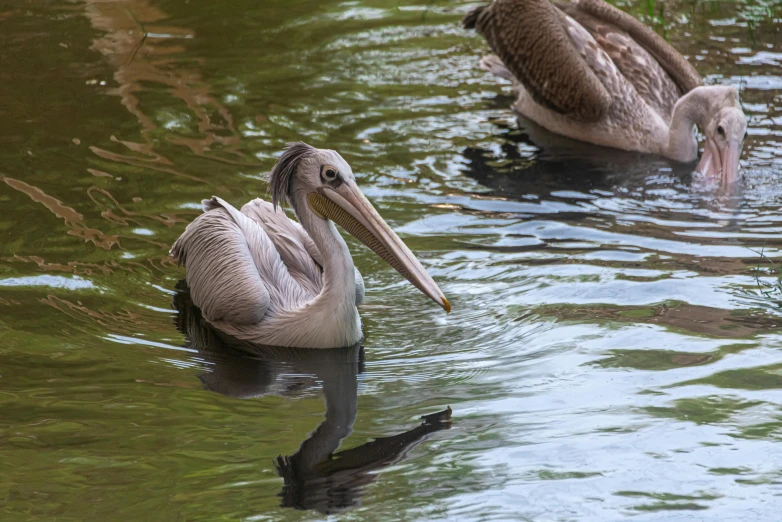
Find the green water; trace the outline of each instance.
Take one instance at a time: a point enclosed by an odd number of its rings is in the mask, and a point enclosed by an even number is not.
[[[782,291],[775,286],[782,240],[782,7],[778,1],[714,2],[625,2],[620,5],[660,31],[694,63],[707,82],[738,85],[750,123],[739,187],[715,187],[692,175],[687,165],[565,143],[513,117],[509,87],[476,68],[486,44],[457,23],[473,4],[438,1],[30,1],[0,4],[0,520],[314,520],[330,516],[343,520],[775,520],[782,505],[782,334]],[[361,310],[366,336],[362,350],[241,355],[206,329],[176,287],[185,272],[168,259],[168,248],[213,193],[236,205],[266,194],[265,176],[285,142],[299,139],[343,153],[368,197],[422,260],[454,306],[449,317],[364,247],[348,240],[369,292]],[[421,421],[420,416],[453,408],[451,422]]]

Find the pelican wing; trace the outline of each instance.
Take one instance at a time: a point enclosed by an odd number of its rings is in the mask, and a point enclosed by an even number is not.
[[[266,314],[273,314],[302,305],[313,296],[293,278],[271,239],[260,225],[220,198],[214,197],[204,201],[205,212],[193,221],[172,247],[170,254],[187,267],[187,280],[193,301],[210,321],[224,321],[234,324],[252,324],[260,322]]]
[[[591,16],[605,24],[609,24],[622,30],[640,46],[645,49],[670,76],[679,89],[682,95],[702,84],[702,79],[695,69],[679,52],[653,31],[631,16],[602,0],[577,0],[571,5],[571,9]]]
[[[238,324],[253,324],[262,320],[270,304],[270,296],[256,268],[245,237],[228,215],[219,211],[205,212],[191,223],[173,245],[171,255],[187,267],[187,281],[193,301],[199,307],[206,318],[212,321],[229,320]]]
[[[682,95],[701,83],[700,77],[691,65],[674,49],[655,33],[627,14],[600,0],[580,0],[576,3],[556,5],[589,33],[600,47],[610,58],[627,81],[631,84],[642,99],[666,121],[670,121],[675,104]]]
[[[249,217],[263,228],[275,246],[282,260],[287,267],[292,277],[311,293],[313,297],[319,293],[322,288],[322,257],[317,247],[302,226],[287,217],[281,207],[276,208],[270,203],[257,198],[242,206],[241,212]]]
[[[292,276],[305,288],[312,292],[313,296],[318,294],[322,288],[323,259],[320,252],[309,235],[300,224],[288,218],[280,207],[275,208],[272,204],[266,201],[256,198],[243,206],[241,212],[248,216],[261,226],[274,243],[283,261],[288,268]],[[362,304],[365,292],[365,288],[363,278],[359,271],[355,268],[356,282],[356,305]]]
[[[606,73],[599,68],[590,67],[579,50],[575,48],[567,27],[567,17],[547,0],[494,0],[491,4],[476,8],[464,18],[463,23],[466,28],[475,28],[485,39],[507,68],[538,104],[565,115],[585,121],[598,121],[612,105],[611,97],[598,76]]]

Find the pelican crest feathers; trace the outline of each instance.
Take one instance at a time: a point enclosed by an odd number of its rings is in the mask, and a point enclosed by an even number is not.
[[[293,180],[301,162],[315,155],[317,151],[314,147],[302,142],[286,143],[286,147],[271,171],[268,178],[268,184],[272,199],[272,204],[275,210],[279,206],[287,204],[294,205],[292,196]]]

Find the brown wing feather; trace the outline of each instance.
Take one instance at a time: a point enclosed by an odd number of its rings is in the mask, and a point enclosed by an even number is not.
[[[581,11],[573,4],[558,4],[560,8],[588,32],[606,53],[626,80],[633,86],[640,97],[666,121],[670,121],[673,109],[682,92],[669,75],[646,49],[639,44],[625,31],[610,23],[598,19]]]
[[[537,103],[559,113],[586,121],[598,121],[611,106],[611,97],[593,72],[574,48],[563,24],[564,15],[547,0],[494,0],[490,5],[479,7],[464,18],[463,23],[467,28],[474,28],[485,38],[492,49]]]
[[[702,79],[692,65],[687,62],[685,58],[661,37],[633,17],[602,0],[577,0],[575,4],[577,10],[625,31],[630,37],[654,57],[657,62],[670,76],[683,94],[702,84]]]

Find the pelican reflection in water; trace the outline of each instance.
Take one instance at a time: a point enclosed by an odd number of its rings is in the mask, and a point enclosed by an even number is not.
[[[415,256],[380,216],[359,189],[350,167],[336,151],[317,149],[303,143],[289,144],[269,175],[272,204],[255,198],[239,210],[216,196],[203,202],[205,212],[190,224],[171,249],[171,255],[186,265],[188,282],[193,301],[214,326],[236,338],[267,345],[310,348],[334,348],[354,345],[363,338],[357,306],[363,299],[364,287],[345,242],[332,223],[337,223],[371,249],[446,311],[451,311],[449,302]],[[301,224],[289,219],[277,205],[288,201]]]
[[[611,191],[620,190],[635,190],[648,186],[650,177],[659,178],[662,172],[685,185],[690,185],[695,177],[690,166],[661,157],[629,151],[614,150],[576,140],[551,132],[519,114],[516,119],[516,125],[511,128],[503,121],[494,122],[497,127],[496,135],[501,141],[497,150],[477,146],[467,147],[460,152],[466,160],[464,174],[492,190],[491,195],[523,200],[531,194],[544,198],[560,191],[578,191],[586,193],[595,190]]]
[[[198,351],[201,357],[212,363],[212,370],[199,376],[205,388],[227,396],[245,399],[271,394],[293,395],[312,388],[308,384],[322,383],[326,406],[325,419],[301,444],[297,452],[289,456],[278,456],[273,463],[284,482],[281,498],[281,506],[301,509],[313,509],[325,514],[336,513],[357,505],[365,487],[378,478],[377,470],[397,462],[432,433],[450,427],[451,409],[424,416],[418,426],[402,433],[377,439],[354,448],[335,453],[344,439],[350,435],[357,416],[358,374],[363,371],[363,351],[359,344],[346,348],[311,350],[261,346],[233,339],[210,326],[190,300],[190,295],[182,281],[174,298],[174,306],[179,312],[176,319],[178,329],[186,336],[187,346]]]

